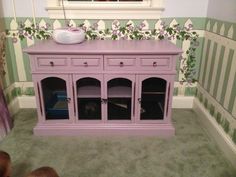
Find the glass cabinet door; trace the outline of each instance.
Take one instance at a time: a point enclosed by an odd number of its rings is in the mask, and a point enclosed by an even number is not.
[[[108,81],[107,86],[107,119],[110,120],[131,120],[131,113],[132,107],[131,109],[132,101],[132,81],[128,79],[122,78],[116,78]]]
[[[83,120],[100,120],[102,119],[101,102],[101,83],[98,79],[92,78],[82,78],[78,80],[77,80],[76,84],[77,92],[77,102],[78,118],[76,119]]]
[[[166,90],[166,86],[167,84],[166,80],[160,78],[154,77],[150,78],[148,78],[144,80],[142,80],[141,85],[141,98],[139,98],[140,110],[140,120],[162,120],[164,119]]]
[[[45,119],[48,120],[54,120],[69,119],[69,114],[68,103],[70,100],[67,96],[67,92],[66,81],[60,78],[54,77],[49,77],[42,80],[41,79],[42,96],[44,101]]]

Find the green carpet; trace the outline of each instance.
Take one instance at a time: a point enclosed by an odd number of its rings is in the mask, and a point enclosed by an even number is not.
[[[0,144],[0,148],[10,153],[13,163],[13,173],[12,177],[22,177],[28,172],[41,166],[50,166],[55,168],[61,177],[236,177],[236,171],[226,159],[213,140],[207,134],[197,120],[197,116],[192,110],[173,110],[173,119],[176,130],[176,136],[169,139],[163,139],[155,137],[125,137],[121,138],[115,137],[106,138],[84,137],[37,137],[32,135],[32,129],[36,122],[36,110],[21,110],[14,118],[14,129]]]

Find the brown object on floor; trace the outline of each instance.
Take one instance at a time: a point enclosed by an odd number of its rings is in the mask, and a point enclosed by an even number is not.
[[[10,156],[7,152],[3,151],[0,151],[0,177],[10,177],[11,171],[11,160]]]
[[[53,168],[49,167],[41,167],[33,171],[29,174],[28,173],[27,177],[59,177],[59,176],[55,170]]]

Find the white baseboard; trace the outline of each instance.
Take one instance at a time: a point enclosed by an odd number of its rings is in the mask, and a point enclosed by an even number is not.
[[[187,96],[174,96],[173,98],[172,107],[175,108],[187,108],[192,109],[193,107],[193,103],[194,97],[192,96],[193,97]]]
[[[20,109],[25,108],[36,108],[36,102],[35,97],[31,96],[20,96],[22,97],[17,97],[12,101],[11,102],[8,106],[9,111],[11,116],[12,116],[17,113]]]
[[[172,104],[173,108],[191,108],[193,107],[193,103],[194,97],[175,96],[174,96]],[[17,98],[19,106],[19,108],[36,108],[36,100],[34,96],[22,96]]]
[[[22,108],[36,108],[36,98],[33,96],[20,96],[22,97],[18,97],[19,107]]]
[[[12,116],[19,111],[20,107],[19,103],[18,98],[16,98],[12,101],[11,102],[8,106],[9,111],[11,116]]]
[[[224,153],[226,157],[230,160],[232,164],[236,164],[236,147],[232,140],[224,131],[219,125],[216,121],[215,118],[211,116],[209,112],[205,108],[199,101],[197,98],[195,98],[193,104],[193,109],[198,115],[202,124],[206,129],[209,134],[213,137],[220,148]]]

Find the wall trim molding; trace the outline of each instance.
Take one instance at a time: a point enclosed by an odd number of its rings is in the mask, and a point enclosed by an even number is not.
[[[67,18],[72,19],[117,19],[117,17],[120,19],[128,19],[131,17],[134,19],[156,19],[160,18],[161,14],[164,10],[163,0],[146,0],[142,2],[100,2],[69,2],[65,1],[65,6],[66,14]],[[63,14],[63,9],[62,5],[59,0],[47,0],[47,5],[46,9],[48,12],[49,18],[54,19],[63,19],[64,15]]]
[[[198,116],[200,121],[205,128],[206,130],[209,134],[215,141],[220,148],[224,153],[227,158],[232,164],[236,164],[236,147],[229,135],[227,135],[224,131],[222,127],[220,127],[213,116],[211,116],[209,112],[208,112],[197,98],[195,98],[193,104],[193,110],[200,116]]]
[[[193,104],[194,96],[175,96],[173,97],[172,108],[176,108],[178,109],[187,108],[191,109],[193,108]]]
[[[24,108],[34,108],[38,107],[36,105],[36,97],[34,96],[22,96],[18,97],[19,108],[21,109]]]
[[[17,113],[20,109],[19,101],[17,97],[15,99],[11,101],[11,102],[8,106],[9,111],[11,116],[12,116]]]

